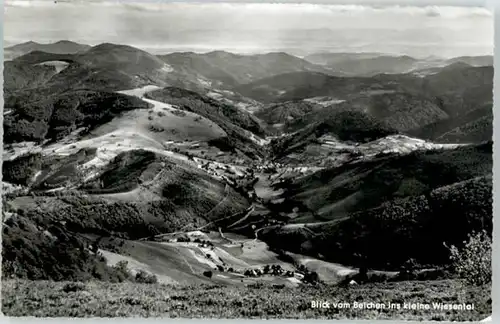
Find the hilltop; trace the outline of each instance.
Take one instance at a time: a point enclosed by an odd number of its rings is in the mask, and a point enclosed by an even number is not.
[[[33,52],[19,57],[14,60],[17,64],[31,65],[57,61],[65,62],[69,64],[65,69],[56,74],[42,86],[49,89],[53,92],[73,89],[89,89],[115,91],[134,88],[154,83],[165,85],[171,70],[169,66],[155,56],[139,49],[130,46],[108,43],[104,43],[89,48],[85,51],[76,53],[54,53],[41,51]]]

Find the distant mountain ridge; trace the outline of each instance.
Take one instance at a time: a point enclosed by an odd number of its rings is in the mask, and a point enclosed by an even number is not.
[[[176,53],[157,56],[177,70],[191,74],[198,74],[208,79],[222,82],[226,86],[232,87],[241,84],[248,83],[263,78],[271,76],[290,72],[309,71],[327,72],[324,68],[289,54],[281,52],[274,52],[265,54],[247,55],[243,55],[235,54],[223,51],[213,51],[205,54],[199,54],[191,52],[183,53]]]
[[[489,55],[479,56],[463,56],[450,59],[446,59],[431,57],[424,59],[419,59],[406,55],[390,55],[378,53],[319,53],[306,56],[304,59],[312,63],[326,67],[332,73],[336,73],[342,76],[372,76],[383,73],[405,73],[417,70],[439,68],[456,63],[464,63],[475,67],[484,66],[493,66],[493,56]]]
[[[64,61],[70,63],[68,67],[55,75],[43,85],[56,91],[63,91],[67,89],[87,89],[116,91],[130,89],[150,84],[156,84],[165,86],[172,68],[155,56],[142,50],[126,45],[104,43],[89,48],[85,51],[70,54],[66,53],[50,53],[39,51],[34,51],[14,59],[13,62],[30,65],[39,64],[50,61]]]
[[[440,69],[435,73],[420,78],[409,74],[382,74],[370,78],[350,77],[341,78],[319,73],[300,72],[280,75],[237,87],[235,90],[248,97],[267,103],[267,107],[260,109],[257,115],[271,123],[275,123],[274,114],[279,113],[284,132],[293,132],[313,123],[320,121],[340,109],[360,112],[374,117],[399,130],[430,140],[453,138],[452,142],[486,140],[492,133],[491,114],[493,102],[493,66],[474,67],[464,63],[457,62]],[[326,97],[334,98],[338,101],[326,106],[322,109],[309,109],[307,113],[297,114],[296,109],[280,109],[294,102],[320,102]]]
[[[493,56],[491,55],[485,55],[483,56],[463,56],[454,58],[447,60],[447,64],[448,63],[462,62],[473,66],[493,66]]]
[[[63,61],[72,63],[72,67],[54,79],[54,83],[62,77],[71,78],[70,82],[76,82],[90,88],[97,85],[116,90],[112,85],[123,85],[121,90],[151,84],[177,86],[204,93],[212,88],[230,89],[235,86],[262,78],[289,72],[306,71],[318,71],[327,72],[323,68],[291,55],[284,53],[271,53],[247,56],[234,54],[222,51],[216,51],[204,54],[188,53],[178,53],[156,56],[140,49],[126,45],[105,43],[90,47],[85,47],[85,51],[71,53],[61,50],[52,50],[44,51],[28,44],[31,52],[15,57],[14,61],[25,64],[38,64],[48,61]],[[101,76],[117,80],[111,83],[100,82]],[[76,78],[68,76],[70,72],[77,73]],[[92,78],[87,82],[88,77]]]
[[[56,54],[74,54],[85,51],[90,49],[92,47],[90,45],[82,44],[66,40],[62,40],[57,42],[45,44],[35,42],[31,41],[19,44],[4,48],[4,53],[6,59],[13,59],[22,55],[27,54],[33,51],[39,51]]]
[[[346,76],[371,76],[382,73],[404,73],[414,68],[419,61],[416,59],[406,55],[400,56],[395,56],[368,54],[343,55],[329,54],[324,54],[320,55],[312,55],[305,58],[307,60],[313,63],[321,63],[331,71]]]
[[[162,87],[175,87],[189,90],[233,106],[250,104],[259,109],[258,116],[271,125],[278,125],[282,130],[293,131],[321,119],[321,110],[314,98],[329,97],[331,104],[326,101],[320,105],[332,105],[359,111],[376,112],[373,116],[391,122],[396,129],[412,132],[428,139],[447,138],[451,135],[453,124],[453,141],[457,141],[462,135],[466,138],[485,138],[492,132],[488,123],[489,117],[481,115],[478,121],[467,119],[477,115],[470,113],[478,108],[492,106],[493,68],[487,65],[474,66],[470,64],[488,63],[491,57],[458,57],[447,61],[429,57],[428,62],[441,62],[444,66],[421,70],[426,75],[417,75],[412,72],[400,74],[385,73],[362,77],[358,76],[343,77],[336,75],[328,68],[282,52],[251,55],[234,54],[224,51],[214,51],[203,54],[188,52],[156,56],[137,48],[120,44],[104,43],[92,47],[70,42],[62,41],[50,45],[61,47],[51,53],[35,50],[6,63],[5,91],[7,103],[11,101],[8,97],[16,93],[21,97],[37,95],[41,97],[57,92],[78,89],[116,91],[136,88],[153,84]],[[395,72],[399,63],[403,65],[415,65],[421,61],[407,56],[393,56],[376,53],[322,53],[305,58],[321,63],[348,64],[354,68],[386,65]],[[436,124],[430,138],[418,129]],[[61,62],[67,65],[62,69],[44,65],[48,62]],[[33,49],[38,43],[17,44],[18,49]],[[413,108],[405,112],[384,110],[395,110],[396,105]],[[273,112],[259,106],[275,103]],[[86,51],[74,53],[61,53],[79,49],[83,47]],[[452,118],[446,122],[446,115]],[[461,124],[454,122],[457,117]]]

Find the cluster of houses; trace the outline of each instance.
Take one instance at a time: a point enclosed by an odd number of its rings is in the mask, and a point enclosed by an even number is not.
[[[256,268],[258,269],[249,269],[245,270],[243,274],[248,277],[259,277],[263,275],[281,276],[290,277],[295,277],[295,273],[293,271],[285,270],[278,264],[275,264],[271,265],[265,265],[262,269]]]
[[[198,244],[198,247],[205,248],[211,248],[212,250],[214,249],[214,245],[211,241],[207,240],[203,240],[199,238],[192,239],[188,237],[182,237],[182,236],[172,240],[167,240],[170,242],[178,242],[193,243]]]
[[[242,273],[246,277],[252,278],[256,278],[264,276],[276,276],[290,278],[294,278],[301,281],[309,283],[316,283],[320,280],[316,272],[310,271],[304,266],[302,265],[295,271],[286,270],[281,267],[281,265],[277,264],[269,265],[269,264],[259,268],[255,268],[240,270],[236,270],[232,268],[228,268],[226,272],[235,273]],[[223,272],[225,268],[219,265],[216,270]]]
[[[279,163],[269,162],[263,165],[259,165],[255,168],[259,171],[265,173],[276,173],[278,169],[282,167],[283,166]]]

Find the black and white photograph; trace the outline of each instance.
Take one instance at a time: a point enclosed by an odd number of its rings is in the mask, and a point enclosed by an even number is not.
[[[1,309],[7,317],[254,319],[308,319],[430,321],[492,321],[493,85],[494,14],[490,7],[417,4],[375,4],[368,1],[321,2],[205,1],[124,1],[4,0],[3,89]]]

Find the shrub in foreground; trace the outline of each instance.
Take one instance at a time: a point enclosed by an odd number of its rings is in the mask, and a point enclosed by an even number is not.
[[[62,289],[63,291],[67,293],[69,292],[73,292],[85,290],[86,287],[85,284],[84,284],[80,282],[72,282],[65,284]]]
[[[146,272],[142,270],[138,271],[135,276],[135,281],[139,283],[152,284],[154,284],[158,282],[158,281],[157,277],[153,274],[149,274]]]
[[[468,282],[475,285],[482,285],[490,283],[492,279],[491,257],[492,251],[492,242],[491,238],[485,231],[469,234],[468,241],[464,241],[465,245],[460,249],[452,245],[450,248],[450,258],[455,272],[462,278]]]

